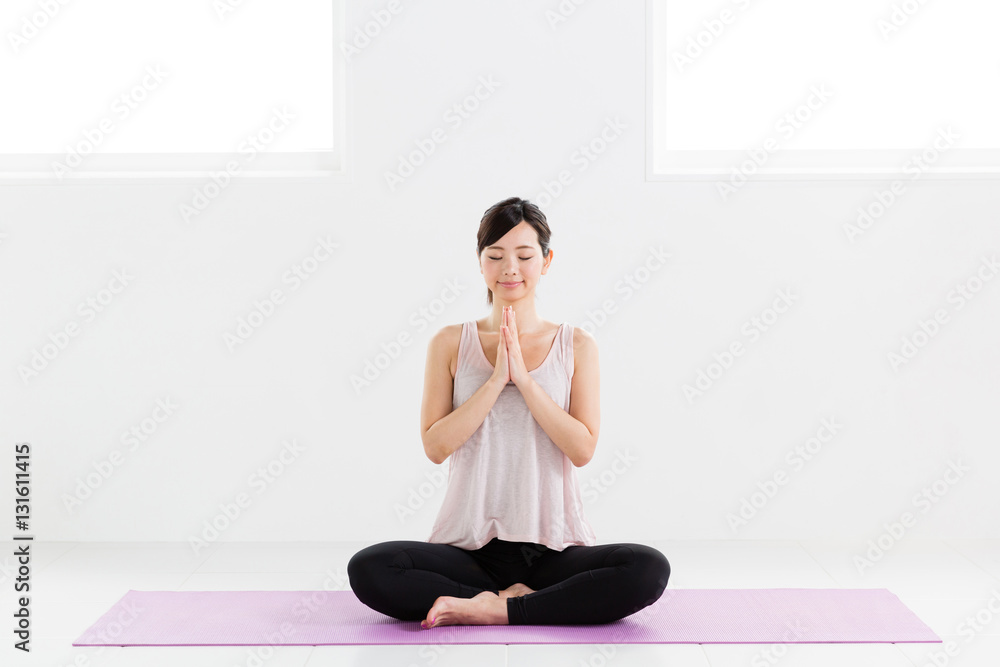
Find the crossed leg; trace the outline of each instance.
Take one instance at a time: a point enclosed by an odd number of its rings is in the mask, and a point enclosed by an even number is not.
[[[499,592],[492,578],[467,551],[451,545],[405,540],[399,540],[373,544],[355,553],[349,561],[347,569],[351,587],[359,599],[369,607],[399,620],[423,620],[439,597],[470,599],[487,592],[499,599]]]
[[[541,553],[526,583],[536,592],[511,599],[508,608],[508,624],[596,624],[614,621],[639,611],[659,599],[666,587],[670,572],[669,562],[661,552],[650,546],[632,543],[619,543],[606,545],[566,547],[563,551],[548,551]]]
[[[634,613],[656,601],[663,594],[670,572],[669,562],[661,552],[646,545],[627,543],[592,546],[570,546],[561,551],[544,551],[530,569],[527,580],[499,590],[494,579],[469,552],[451,545],[401,540],[371,545],[356,553],[347,566],[352,589],[362,602],[373,609],[400,620],[424,620],[424,627],[453,624],[581,624],[606,623]]]

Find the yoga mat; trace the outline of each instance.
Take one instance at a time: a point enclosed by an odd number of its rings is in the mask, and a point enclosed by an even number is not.
[[[613,623],[585,625],[455,625],[423,629],[418,621],[399,621],[368,608],[350,591],[130,591],[74,642],[73,646],[343,645],[417,644],[594,644],[702,643],[707,644],[941,642],[940,638],[887,589],[668,589],[654,604]]]

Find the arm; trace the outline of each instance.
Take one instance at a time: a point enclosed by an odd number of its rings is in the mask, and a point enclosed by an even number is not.
[[[500,382],[494,374],[470,398],[453,411],[453,378],[449,367],[451,351],[456,347],[453,335],[446,328],[439,331],[429,342],[426,361],[424,390],[421,413],[421,435],[425,453],[431,461],[437,464],[443,463],[452,453],[465,443],[484,421],[505,386],[507,381]]]
[[[568,412],[562,409],[533,379],[524,387],[519,387],[525,401],[535,420],[557,447],[562,450],[575,466],[581,467],[592,460],[599,434],[600,414],[599,387],[599,364],[596,340],[584,330],[575,327],[573,340],[574,350],[574,373],[572,378],[570,408]]]

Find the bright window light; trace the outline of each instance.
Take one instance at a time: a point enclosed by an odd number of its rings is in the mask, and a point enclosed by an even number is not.
[[[648,176],[655,178],[728,175],[749,159],[754,174],[834,176],[894,175],[903,172],[914,156],[923,156],[924,174],[978,176],[1000,174],[1000,89],[995,85],[1000,48],[994,29],[1000,20],[1000,4],[990,0],[955,0],[951,2],[843,0],[832,4],[795,0],[732,0],[707,4],[699,0],[648,0],[648,83],[649,145]]]
[[[344,171],[345,101],[345,66],[338,46],[344,38],[343,0],[173,0],[168,3],[148,3],[131,0],[89,0],[85,2],[5,0],[6,47],[0,51],[0,85],[6,102],[0,106],[0,172],[47,174],[57,180],[112,172],[178,174],[218,169],[235,159],[243,172],[281,174],[289,171],[332,174]]]

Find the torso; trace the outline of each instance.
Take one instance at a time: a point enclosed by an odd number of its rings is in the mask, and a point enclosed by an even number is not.
[[[545,321],[544,330],[540,333],[531,335],[521,334],[519,338],[519,342],[526,369],[530,372],[536,369],[543,363],[555,341],[559,327],[558,323]],[[478,320],[477,325],[478,335],[482,351],[491,365],[495,367],[500,333],[484,331],[487,324],[485,320]],[[450,364],[451,377],[454,378],[457,370],[458,350],[462,332],[463,324],[456,324],[454,332],[454,344]]]

